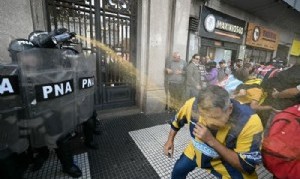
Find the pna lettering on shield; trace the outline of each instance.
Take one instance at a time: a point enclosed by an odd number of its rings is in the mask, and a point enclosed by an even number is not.
[[[47,99],[49,94],[53,93],[55,97],[61,96],[72,92],[73,91],[71,86],[70,83],[71,82],[63,82],[61,83],[47,86],[43,86],[43,93],[44,99]]]

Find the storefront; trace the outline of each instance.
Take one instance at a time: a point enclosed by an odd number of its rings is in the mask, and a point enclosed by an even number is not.
[[[245,43],[246,45],[245,57],[246,61],[252,59],[257,63],[264,62],[268,62],[272,59],[274,51],[278,49],[279,36],[277,32],[271,30],[253,23],[248,23],[247,34]],[[284,49],[284,47],[281,48]],[[283,56],[285,55],[280,55]]]
[[[243,42],[243,34],[244,36],[246,22],[244,21],[228,15],[210,8],[203,6],[200,13],[200,25],[199,34],[201,38],[200,43],[200,56],[208,56],[212,59],[218,62],[223,59],[229,61],[237,58],[240,46]]]

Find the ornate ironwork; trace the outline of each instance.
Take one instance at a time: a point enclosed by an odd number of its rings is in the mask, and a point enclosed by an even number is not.
[[[132,1],[128,0],[105,0],[103,1],[105,9],[109,11],[122,13],[131,14],[131,11]]]
[[[135,51],[136,17],[137,0],[46,0],[47,4],[48,28],[49,31],[58,28],[64,27],[77,34],[87,38],[95,39],[114,50],[114,52],[106,51],[96,47],[88,41],[81,41],[84,50],[89,53],[96,53],[99,61],[99,72],[97,78],[99,79],[100,93],[100,103],[108,105],[119,103],[128,102],[132,103],[134,100],[134,89],[132,89],[135,83],[134,67],[136,63],[135,60]],[[127,61],[129,65],[123,66],[121,61]],[[119,60],[115,60],[116,55],[120,57]]]

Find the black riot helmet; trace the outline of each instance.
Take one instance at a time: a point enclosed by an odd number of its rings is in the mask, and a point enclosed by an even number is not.
[[[33,43],[32,43],[26,39],[16,39],[12,41],[11,41],[9,45],[8,50],[10,53],[10,55],[12,59],[12,63],[17,63],[17,55],[18,53],[23,51],[26,50],[34,48],[34,47]]]
[[[44,48],[56,48],[58,43],[64,42],[70,39],[76,35],[77,34],[73,33],[67,32],[67,29],[65,28],[58,28],[60,29],[56,29],[50,32],[40,31],[34,31],[29,34],[28,39],[30,41],[37,47]]]
[[[34,45],[38,47],[39,46],[38,41],[39,43],[38,39],[42,37],[43,35],[43,37],[47,37],[48,36],[48,32],[39,30],[38,30],[31,32],[28,36],[28,40],[34,44]]]
[[[28,40],[34,44],[34,46],[42,48],[52,48],[56,47],[56,44],[53,43],[52,38],[53,34],[51,33],[49,33],[45,31],[36,30],[38,31],[34,31],[29,34],[28,39]]]

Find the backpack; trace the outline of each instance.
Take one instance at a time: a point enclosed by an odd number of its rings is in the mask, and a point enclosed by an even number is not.
[[[287,108],[281,112],[275,115],[271,124],[269,130],[264,139],[262,145],[262,154],[264,166],[277,178],[300,178],[300,104]]]

